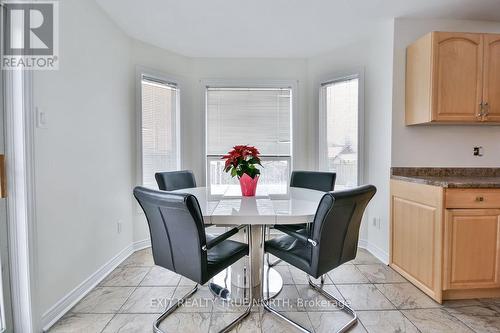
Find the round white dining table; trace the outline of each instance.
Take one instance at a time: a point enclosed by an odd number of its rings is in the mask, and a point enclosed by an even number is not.
[[[179,190],[173,192],[193,194],[198,200],[205,223],[220,226],[236,226],[247,225],[247,238],[249,242],[249,261],[250,273],[252,278],[253,292],[253,297],[256,301],[264,296],[264,289],[267,293],[267,297],[275,297],[281,290],[283,283],[281,276],[276,270],[266,267],[264,263],[264,244],[266,227],[278,224],[296,224],[312,222],[319,203],[325,193],[320,191],[291,187],[286,189],[280,194],[271,194],[267,193],[265,186],[258,187],[255,197],[242,197],[238,185],[228,185],[223,188],[198,187]],[[246,284],[245,263],[231,266],[234,273],[222,272],[213,279],[215,283],[231,291],[240,288],[245,289]],[[266,276],[264,282],[262,276]]]

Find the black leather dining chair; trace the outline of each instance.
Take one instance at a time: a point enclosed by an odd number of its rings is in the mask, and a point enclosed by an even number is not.
[[[357,315],[349,306],[323,289],[323,275],[356,257],[360,226],[364,211],[370,201],[376,193],[376,188],[372,185],[367,185],[344,191],[326,193],[321,200],[310,229],[303,229],[298,231],[285,225],[275,225],[275,228],[286,234],[282,236],[265,242],[265,251],[273,255],[308,274],[310,286],[327,298],[353,317],[350,321],[337,332],[345,332],[357,322]],[[309,332],[307,329],[289,319],[271,307],[268,302],[263,301],[265,309],[285,320],[304,332]],[[320,286],[313,282],[310,277],[321,278]]]
[[[165,191],[173,191],[181,189],[190,188],[196,187],[196,182],[194,174],[191,170],[180,170],[182,171],[159,172],[155,174],[155,178],[157,182],[159,189]]]
[[[304,171],[293,171],[291,175],[290,183],[290,187],[302,188],[309,189],[326,192],[333,191],[335,186],[336,178],[336,172]],[[308,227],[306,222],[301,224],[289,225],[296,230],[306,229]],[[275,266],[282,261],[280,260],[276,260],[272,263],[268,254],[267,256],[267,263],[269,267]],[[270,228],[268,228],[267,237],[270,238]]]
[[[290,183],[290,187],[310,189],[325,192],[334,191],[335,184],[336,180],[336,172],[303,171],[293,171],[291,175]],[[298,230],[303,229],[307,227],[306,223],[302,224],[298,224],[289,226]]]
[[[204,223],[199,204],[195,196],[190,194],[174,193],[154,190],[142,187],[136,187],[133,192],[135,197],[144,211],[149,227],[154,263],[159,266],[168,269],[197,283],[193,289],[172,305],[153,322],[153,332],[162,332],[159,327],[160,323],[186,300],[196,292],[199,284],[205,284],[218,273],[248,254],[248,245],[227,239],[237,233],[241,227],[231,229],[220,236],[212,236],[205,233]],[[252,302],[249,302],[249,307],[244,312],[220,332],[227,332],[250,313]],[[251,273],[249,278],[251,286]],[[250,299],[252,298],[250,287]]]
[[[334,189],[336,178],[336,173],[334,172],[303,171],[293,171],[291,175],[290,183],[290,187],[294,187],[310,189],[326,192],[335,190]]]

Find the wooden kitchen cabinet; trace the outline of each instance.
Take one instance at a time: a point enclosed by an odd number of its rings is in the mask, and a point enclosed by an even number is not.
[[[428,295],[438,302],[448,299],[460,299],[490,297],[500,297],[500,188],[450,188],[393,179],[391,183],[390,263],[391,267]]]
[[[484,34],[484,79],[483,100],[487,103],[484,107],[488,115],[485,117],[490,121],[500,122],[500,34]]]
[[[483,123],[500,122],[500,35],[472,33],[438,32],[432,32],[421,38],[407,48],[406,81],[406,125],[429,123]]]
[[[442,248],[441,242],[443,207],[443,189],[439,187],[400,181],[391,181],[391,225],[390,248],[390,266],[431,297],[441,303],[442,298],[442,281],[441,277],[442,265],[440,260]]]
[[[500,209],[451,209],[446,211],[444,235],[444,289],[489,288],[500,287],[499,275],[500,251]]]

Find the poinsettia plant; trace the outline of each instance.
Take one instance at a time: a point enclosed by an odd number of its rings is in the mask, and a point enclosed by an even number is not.
[[[232,177],[238,176],[240,179],[245,173],[253,179],[260,174],[260,170],[256,166],[257,164],[261,166],[260,153],[258,149],[253,146],[245,145],[238,145],[233,147],[233,150],[232,150],[222,157],[222,159],[225,159],[225,163],[224,172],[230,172]]]

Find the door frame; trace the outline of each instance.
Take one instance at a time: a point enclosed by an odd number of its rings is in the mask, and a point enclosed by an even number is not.
[[[38,274],[36,248],[35,174],[34,141],[35,115],[33,103],[33,73],[28,70],[5,70],[4,75],[5,145],[7,185],[7,217],[9,249],[11,304],[14,330],[21,332],[32,333],[40,331],[40,317],[37,311],[36,278]]]

